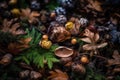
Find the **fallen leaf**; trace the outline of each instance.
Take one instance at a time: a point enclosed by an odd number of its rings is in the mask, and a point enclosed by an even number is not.
[[[38,12],[32,11],[28,8],[24,9],[21,9],[22,13],[21,11],[22,16],[21,14],[21,19],[27,18],[29,22],[30,23],[34,23],[34,22],[39,20],[35,17],[41,16],[40,15]]]
[[[30,37],[28,38],[22,39],[18,42],[10,43],[8,46],[8,50],[10,53],[17,54],[25,49],[29,48],[29,42],[30,42],[32,38]]]
[[[62,72],[61,70],[57,69],[54,70],[56,71],[50,71],[50,75],[51,74],[48,78],[50,80],[68,80],[69,78],[66,72]]]
[[[108,66],[115,65],[120,65],[120,55],[118,51],[116,49],[113,53],[113,57],[112,55],[113,59],[109,59],[108,62]]]
[[[13,19],[9,21],[6,19],[4,19],[1,31],[6,32],[8,32],[12,34],[12,35],[16,35],[25,34],[25,31],[21,29],[17,29],[20,27],[20,24],[18,23],[11,24],[13,23],[15,19]]]

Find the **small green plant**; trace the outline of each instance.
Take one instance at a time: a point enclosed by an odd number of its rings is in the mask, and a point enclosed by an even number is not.
[[[105,80],[105,77],[103,75],[96,73],[89,67],[87,67],[87,71],[85,80]]]
[[[26,49],[28,50],[23,51],[22,55],[21,53],[17,58],[14,59],[18,61],[18,60],[23,61],[28,64],[30,65],[30,63],[31,63],[35,64],[38,68],[42,67],[40,68],[44,68],[44,65],[47,64],[49,69],[51,69],[53,67],[53,63],[56,62],[60,61],[55,57],[54,52],[54,50],[58,47],[56,45],[52,45],[50,49],[45,49],[38,45],[39,42],[41,38],[41,33],[40,33],[36,30],[34,28],[30,31],[29,29],[26,30],[27,34],[23,37],[26,38],[31,37],[32,39],[29,44],[30,44],[30,48]]]

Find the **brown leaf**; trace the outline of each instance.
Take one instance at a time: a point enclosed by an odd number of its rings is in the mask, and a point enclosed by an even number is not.
[[[6,56],[5,54],[1,60],[0,59],[0,64],[7,65],[11,62],[13,56],[10,54],[6,54]]]
[[[97,45],[96,44],[97,48],[102,48],[106,46],[107,46],[108,43],[105,42]]]
[[[89,38],[85,37],[87,38],[83,38],[79,39],[81,40],[88,43],[92,43],[93,42],[89,39],[91,38]]]
[[[60,26],[58,27],[53,27],[52,31],[51,29],[49,33],[50,35],[50,39],[54,41],[55,42],[62,42],[68,39],[70,39],[71,35],[70,32],[69,32],[64,28],[66,27]]]
[[[98,33],[97,33],[95,34],[94,35],[94,40],[96,43],[99,39],[100,38]]]
[[[115,59],[109,59],[108,62],[108,66],[115,65],[120,65],[120,55],[116,49],[113,53],[113,56],[111,56]]]
[[[29,44],[29,42],[33,39],[31,37],[27,37],[29,38],[22,39],[18,42],[20,42],[24,44]]]
[[[89,44],[85,44],[84,46],[83,44],[83,49],[86,50],[93,50],[97,49],[97,46],[95,45]]]
[[[48,78],[50,80],[68,80],[69,78],[66,72],[62,72],[61,70],[57,69],[54,70],[56,71],[50,71],[50,75],[51,74]]]
[[[19,42],[21,43],[16,42],[12,43],[11,42],[8,46],[8,50],[10,53],[17,54],[27,48],[29,48],[29,44],[27,44],[31,41],[31,37],[23,39],[22,38]]]
[[[97,11],[102,11],[101,4],[99,1],[95,0],[89,0],[90,5],[89,8],[90,8]]]
[[[88,29],[85,29],[85,33],[83,35],[89,38],[93,39],[94,35],[95,34]]]
[[[34,23],[32,22],[37,21],[39,20],[35,17],[37,17],[41,15],[37,12],[34,11],[30,12],[32,11],[28,8],[24,9],[21,9],[22,13],[21,11],[22,16],[21,14],[21,19],[27,18],[29,22],[30,23]]]
[[[20,24],[19,23],[11,24],[13,23],[15,19],[13,19],[9,21],[6,19],[4,19],[1,31],[6,32],[8,32],[12,34],[13,35],[17,35],[24,34],[26,33],[22,30],[17,28],[21,27],[20,26]]]

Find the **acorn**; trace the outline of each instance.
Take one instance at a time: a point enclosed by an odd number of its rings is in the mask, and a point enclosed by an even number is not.
[[[89,60],[87,56],[85,55],[83,55],[80,60],[83,64],[85,64],[89,63]]]
[[[75,45],[77,42],[77,41],[74,37],[71,41],[71,44]]]
[[[9,3],[10,5],[14,5],[17,4],[17,0],[10,0]]]
[[[77,64],[73,63],[72,66],[72,71],[82,74],[85,74],[86,70],[84,66],[81,64],[75,63]]]
[[[52,46],[52,42],[48,40],[41,40],[39,43],[39,45],[43,48],[48,49]]]
[[[42,36],[43,41],[44,40],[48,40],[48,34],[47,36],[46,34]]]
[[[74,26],[73,22],[68,22],[65,24],[65,28],[68,30],[74,29],[73,28]]]
[[[14,16],[19,16],[20,14],[20,10],[16,8],[15,8],[11,10],[11,12],[13,15]]]

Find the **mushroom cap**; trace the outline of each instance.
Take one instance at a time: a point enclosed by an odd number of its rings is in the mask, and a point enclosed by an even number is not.
[[[73,53],[73,49],[67,47],[61,46],[57,48],[56,47],[55,54],[56,56],[61,57],[68,57],[72,55]]]

